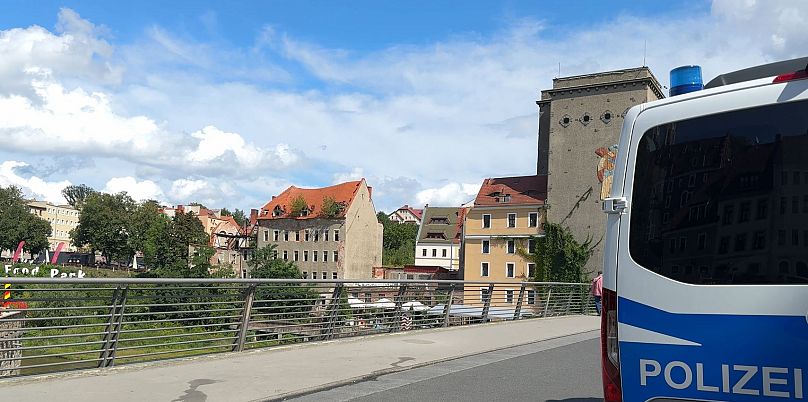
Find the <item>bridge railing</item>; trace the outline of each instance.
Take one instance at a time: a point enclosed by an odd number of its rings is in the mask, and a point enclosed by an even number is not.
[[[374,334],[474,324],[484,322],[596,313],[588,284],[518,282],[514,283],[418,280],[331,280],[213,279],[98,279],[2,278],[2,282],[10,283],[11,298],[7,307],[0,310],[0,377],[48,373],[80,369],[109,367],[113,365],[277,346],[286,344]]]

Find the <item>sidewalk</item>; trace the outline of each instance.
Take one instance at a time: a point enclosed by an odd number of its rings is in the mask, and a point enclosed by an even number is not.
[[[599,317],[574,316],[520,321],[352,338],[232,354],[226,354],[167,362],[125,366],[103,370],[93,370],[47,378],[29,378],[0,381],[0,392],[16,402],[54,400],[62,402],[127,401],[249,401],[274,399],[347,383],[365,378],[470,355],[599,329]]]

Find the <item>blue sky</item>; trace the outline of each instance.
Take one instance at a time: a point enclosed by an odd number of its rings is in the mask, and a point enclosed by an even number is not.
[[[645,46],[647,64],[665,85],[669,69],[682,64],[702,64],[707,79],[723,71],[808,54],[808,38],[804,34],[808,8],[803,1],[582,1],[420,1],[396,2],[358,1],[235,2],[193,1],[160,2],[30,1],[6,0],[0,18],[0,142],[0,185],[20,185],[30,196],[59,202],[59,190],[67,184],[85,183],[106,191],[126,191],[138,198],[154,198],[171,205],[199,200],[213,207],[256,208],[289,185],[312,187],[363,177],[373,186],[377,210],[389,210],[404,204],[456,205],[474,197],[482,178],[535,173],[537,119],[535,101],[540,90],[550,87],[561,63],[562,76],[640,66]]]

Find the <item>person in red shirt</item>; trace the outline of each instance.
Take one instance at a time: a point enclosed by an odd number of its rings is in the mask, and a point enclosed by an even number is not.
[[[602,275],[602,271],[598,271],[598,275],[593,279],[591,287],[591,293],[595,301],[596,310],[599,316],[601,315],[602,301],[602,282],[603,280]]]

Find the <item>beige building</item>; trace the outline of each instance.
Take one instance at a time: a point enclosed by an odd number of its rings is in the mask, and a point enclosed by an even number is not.
[[[536,102],[539,108],[539,136],[537,174],[548,176],[547,201],[549,205],[548,219],[570,227],[577,240],[583,241],[590,235],[598,245],[584,270],[595,272],[602,266],[602,242],[598,242],[605,233],[606,218],[601,209],[602,199],[608,196],[620,133],[625,115],[630,107],[664,97],[660,84],[646,66],[622,70],[553,79],[553,88],[541,91],[541,99]]]
[[[69,205],[57,205],[43,201],[32,201],[27,204],[31,213],[47,221],[51,224],[51,233],[48,238],[50,251],[55,250],[59,243],[64,243],[63,251],[76,251],[76,247],[71,244],[70,231],[78,226],[80,214],[78,210]]]
[[[547,176],[532,176],[493,178],[485,180],[471,208],[466,215],[463,227],[463,242],[464,252],[463,279],[467,281],[480,281],[509,282],[515,285],[511,288],[498,286],[490,304],[497,306],[508,306],[516,304],[521,282],[529,280],[534,274],[535,264],[519,255],[518,250],[532,250],[531,236],[536,237],[542,234],[542,223],[544,219]],[[473,305],[482,305],[488,295],[486,285],[468,285],[464,290],[464,304]],[[525,305],[535,305],[535,294],[531,289],[526,296]]]
[[[378,221],[372,198],[372,190],[363,179],[323,188],[309,189],[290,187],[267,203],[258,213],[257,246],[261,248],[271,244],[276,246],[277,258],[294,262],[306,279],[367,279],[373,277],[373,267],[381,265],[383,227]],[[296,205],[296,200],[304,200],[303,205]]]
[[[460,268],[463,218],[466,210],[460,207],[426,207],[423,211],[423,221],[419,227],[415,249],[415,266],[440,267],[452,271],[458,271]]]

